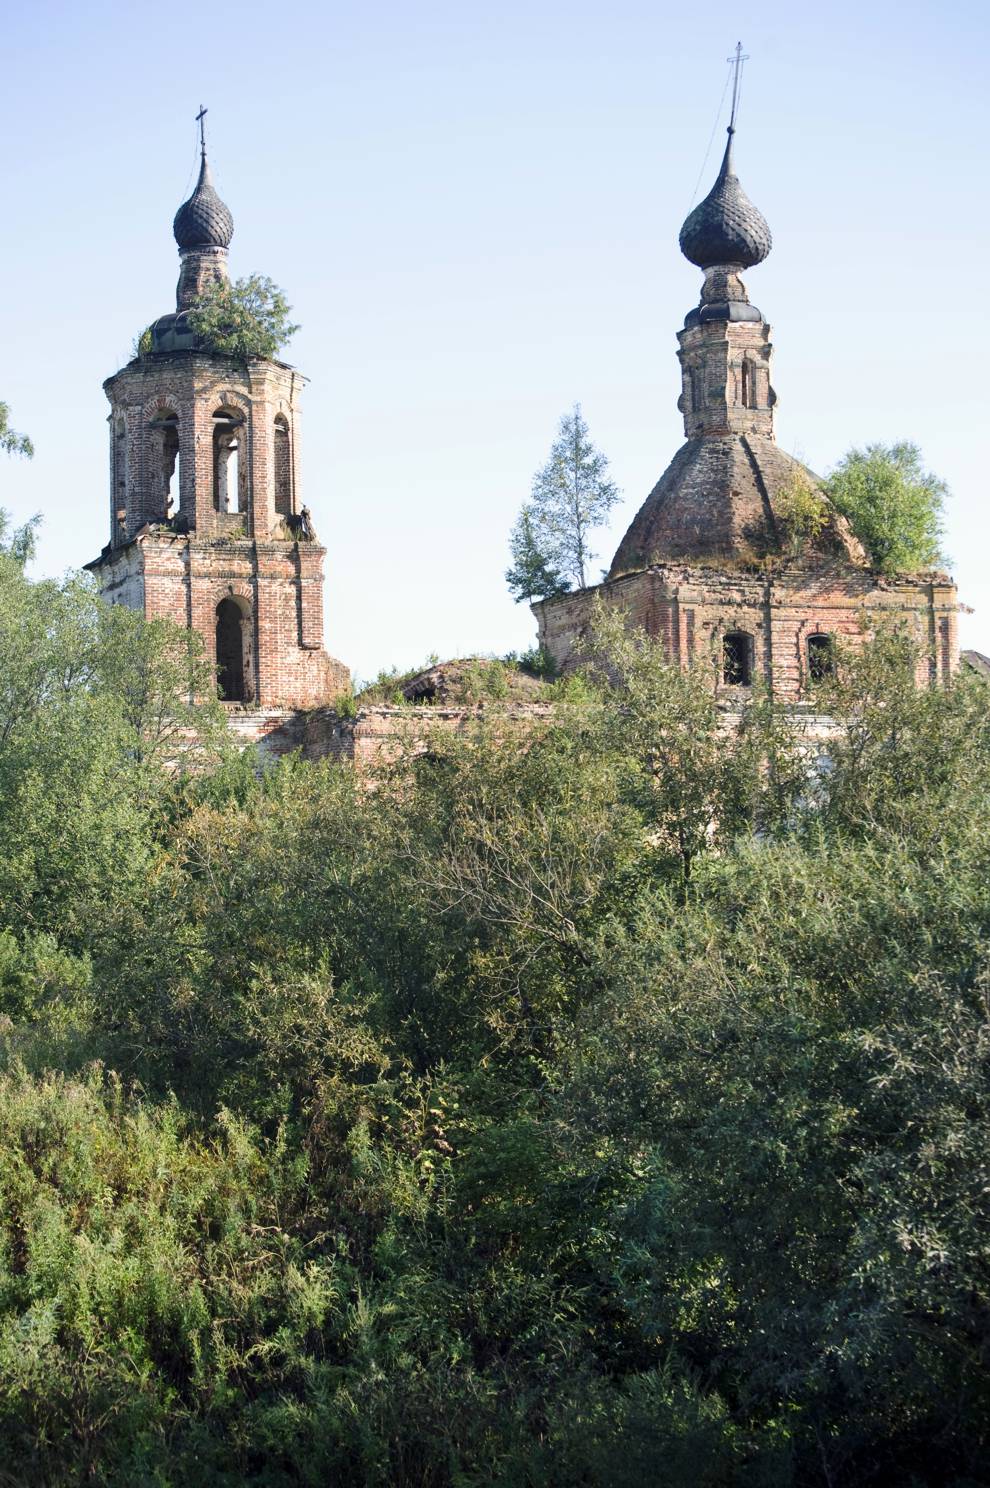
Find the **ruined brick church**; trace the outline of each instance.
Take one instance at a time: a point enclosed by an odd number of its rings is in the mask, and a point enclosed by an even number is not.
[[[941,572],[884,578],[869,567],[864,552],[810,471],[775,445],[770,329],[739,277],[767,257],[772,241],[766,221],[741,190],[732,160],[733,123],[716,183],[681,227],[681,250],[705,275],[700,299],[678,334],[686,440],[630,525],[602,585],[535,603],[540,641],[560,668],[569,665],[599,598],[663,640],[669,657],[683,665],[710,660],[717,692],[729,703],[744,701],[757,681],[796,704],[831,667],[835,638],[858,639],[885,615],[907,624],[921,645],[919,684],[948,679],[958,662],[956,590]],[[327,713],[328,705],[351,685],[348,670],[323,649],[323,549],[301,498],[297,461],[301,375],[283,362],[258,356],[240,359],[211,351],[190,325],[190,308],[208,285],[226,281],[233,218],[213,186],[202,137],[201,169],[194,191],[173,219],[180,264],[175,311],[156,319],[141,353],[103,384],[110,403],[110,541],[90,567],[106,598],[197,631],[217,669],[218,691],[245,738],[260,738],[271,729],[257,715],[322,710],[323,732],[313,752],[358,756],[361,724]],[[389,729],[380,719],[365,731],[378,738]],[[811,509],[816,519],[802,528],[799,516]]]
[[[885,577],[870,569],[864,551],[811,472],[775,444],[770,327],[750,299],[739,275],[763,261],[772,249],[769,226],[741,189],[733,164],[734,125],[730,123],[724,157],[714,187],[683,223],[680,250],[705,275],[700,299],[678,334],[682,381],[679,402],[686,438],[623,537],[603,584],[534,604],[541,643],[560,667],[568,665],[597,600],[620,607],[635,623],[663,639],[668,656],[682,665],[710,662],[719,694],[727,702],[742,701],[758,680],[788,702],[804,701],[810,684],[831,669],[836,638],[855,645],[883,615],[908,628],[920,646],[919,684],[947,679],[958,664],[957,593],[951,579],[941,572]]]
[[[323,548],[316,539],[310,515],[301,498],[297,463],[302,375],[285,363],[262,357],[240,359],[210,351],[189,325],[189,308],[209,284],[228,281],[228,249],[233,233],[233,217],[212,184],[204,139],[198,180],[191,197],[179,207],[172,224],[180,258],[175,312],[161,316],[150,326],[150,346],[103,384],[110,403],[110,542],[91,565],[105,599],[141,610],[148,619],[169,618],[199,633],[217,670],[219,695],[228,703],[260,709],[307,709],[327,701],[351,686],[347,668],[326,653],[323,642]]]

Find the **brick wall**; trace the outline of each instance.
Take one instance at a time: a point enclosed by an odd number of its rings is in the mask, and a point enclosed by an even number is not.
[[[752,638],[754,679],[766,683],[780,699],[796,702],[806,696],[809,679],[807,639],[812,634],[832,635],[856,646],[883,617],[906,626],[922,648],[918,682],[947,681],[958,664],[958,602],[955,586],[942,575],[884,580],[870,571],[823,565],[794,566],[772,575],[712,566],[658,566],[582,591],[533,604],[541,643],[561,669],[575,664],[575,647],[586,632],[596,600],[621,609],[631,624],[663,638],[666,654],[683,666],[710,659],[714,678],[720,670],[721,639],[729,631],[741,631]]]
[[[297,473],[298,399],[305,380],[289,366],[259,358],[245,363],[197,352],[153,354],[133,361],[104,384],[111,404],[111,544],[91,567],[107,600],[142,610],[148,618],[169,618],[201,634],[207,655],[216,662],[217,606],[232,598],[240,611],[246,704],[311,709],[350,689],[348,669],[323,650],[323,546],[288,525],[301,512]],[[239,511],[216,510],[216,412],[224,410],[238,440]],[[166,502],[165,440],[173,439],[172,415],[178,427],[177,498],[169,514]]]

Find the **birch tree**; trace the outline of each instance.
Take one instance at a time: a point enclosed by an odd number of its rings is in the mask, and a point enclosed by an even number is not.
[[[619,487],[608,477],[608,458],[593,445],[579,403],[561,418],[558,433],[546,463],[535,475],[529,500],[524,504],[512,536],[514,565],[507,573],[508,584],[518,598],[532,597],[539,589],[526,593],[526,585],[553,584],[554,588],[541,592],[561,592],[569,587],[587,588],[589,563],[597,556],[590,546],[592,531],[603,524],[620,497]]]

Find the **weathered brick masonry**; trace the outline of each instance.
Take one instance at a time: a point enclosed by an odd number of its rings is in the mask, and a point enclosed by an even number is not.
[[[221,695],[231,704],[305,709],[324,704],[351,686],[348,670],[323,650],[323,548],[316,540],[308,509],[301,503],[298,478],[299,396],[305,380],[291,367],[268,358],[220,356],[206,349],[188,323],[188,308],[206,284],[227,279],[227,249],[233,229],[231,215],[212,187],[204,153],[198,186],[174,219],[181,261],[175,313],[160,317],[150,329],[150,347],[103,384],[110,403],[110,542],[91,567],[107,600],[140,609],[148,618],[166,617],[199,633],[217,669]]]
[[[848,572],[837,565],[795,563],[772,575],[697,565],[660,564],[535,606],[541,643],[563,670],[573,663],[577,640],[587,633],[596,601],[620,608],[631,623],[663,639],[668,656],[682,665],[709,664],[718,693],[726,699],[745,694],[754,684],[768,685],[781,700],[796,702],[807,696],[810,673],[809,637],[824,636],[856,647],[882,616],[906,628],[919,645],[918,684],[948,680],[958,661],[956,590],[944,577],[880,579],[869,571]],[[722,644],[727,633],[752,637],[752,663],[749,683],[725,677]]]
[[[869,568],[865,554],[812,472],[775,445],[770,326],[748,298],[740,273],[768,256],[771,244],[769,227],[744,194],[732,167],[732,126],[722,166],[713,190],[689,216],[680,234],[682,252],[706,273],[701,299],[678,334],[686,440],[640,509],[616,552],[607,580],[595,588],[534,604],[541,643],[561,668],[573,663],[597,601],[620,608],[632,623],[663,639],[668,656],[682,664],[710,663],[716,687],[728,703],[761,681],[787,702],[806,698],[808,683],[832,665],[833,642],[857,645],[883,618],[906,628],[921,646],[918,682],[946,681],[958,664],[957,593],[950,577],[939,572],[886,578]]]

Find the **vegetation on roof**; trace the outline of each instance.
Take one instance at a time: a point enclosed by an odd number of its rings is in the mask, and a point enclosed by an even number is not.
[[[946,482],[926,469],[918,446],[906,440],[889,445],[878,443],[852,449],[835,465],[826,482],[826,490],[835,507],[846,517],[876,569],[887,574],[925,570],[944,564],[941,548],[944,508],[949,492]]]
[[[189,326],[213,352],[230,356],[275,358],[300,327],[289,320],[291,309],[282,291],[266,276],[252,275],[232,282],[211,284],[194,303],[189,312]]]

